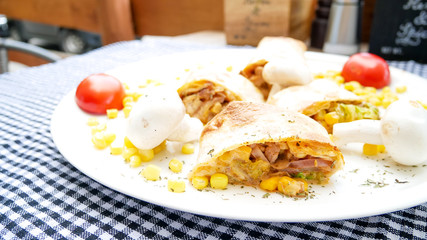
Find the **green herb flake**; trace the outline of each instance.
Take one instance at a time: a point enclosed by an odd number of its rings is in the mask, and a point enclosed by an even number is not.
[[[264,198],[268,198],[270,195],[270,193],[266,193],[261,197]]]
[[[388,184],[382,181],[376,181],[369,179],[367,179],[365,183],[361,185],[366,186],[373,186],[375,188],[381,188],[386,186],[390,184]]]
[[[212,157],[213,155],[212,154],[214,151],[214,149],[212,149],[208,151],[210,152],[206,153]]]

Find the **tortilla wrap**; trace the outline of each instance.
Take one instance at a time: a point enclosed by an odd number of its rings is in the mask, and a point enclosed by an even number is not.
[[[230,183],[252,186],[258,186],[261,181],[276,176],[283,176],[303,178],[312,183],[327,183],[330,176],[343,167],[344,163],[343,156],[339,150],[331,141],[325,129],[314,120],[300,113],[283,110],[275,106],[263,103],[237,102],[231,102],[222,112],[217,115],[204,127],[200,139],[198,162],[189,175],[190,181],[194,177],[209,177],[216,173],[222,173],[227,175]],[[260,154],[259,150],[264,147],[264,151]]]
[[[349,91],[342,88],[332,81],[324,79],[316,80],[307,85],[301,86],[293,86],[281,90],[272,96],[266,102],[286,110],[295,111],[302,113],[313,118],[321,123],[327,130],[330,134],[332,131],[332,126],[324,121],[324,115],[330,112],[335,112],[339,113],[339,122],[346,122],[358,119],[379,119],[379,112],[377,108],[364,102],[362,98]]]
[[[283,37],[264,37],[257,46],[256,52],[254,57],[244,69],[240,73],[254,83],[254,85],[260,89],[265,99],[267,99],[273,84],[278,86],[274,89],[281,89],[285,87],[296,85],[303,85],[312,81],[312,74],[309,69],[304,56],[306,50],[306,46],[302,41],[291,38]]]
[[[234,74],[229,72],[221,72],[210,70],[200,70],[190,74],[182,86],[178,89],[178,93],[182,100],[186,108],[186,112],[192,117],[198,118],[205,124],[224,108],[229,102],[238,101],[264,102],[262,94],[260,92],[249,80],[238,74]]]

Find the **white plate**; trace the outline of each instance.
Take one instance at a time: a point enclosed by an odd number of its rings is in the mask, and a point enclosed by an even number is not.
[[[226,190],[210,190],[198,191],[193,188],[186,178],[197,156],[197,151],[190,155],[180,154],[180,143],[168,143],[168,150],[157,155],[151,163],[162,167],[161,180],[156,182],[147,181],[138,174],[147,164],[137,168],[131,168],[123,160],[121,156],[111,156],[108,150],[96,150],[92,144],[90,129],[86,124],[89,115],[81,111],[74,102],[74,91],[71,91],[58,105],[52,117],[51,128],[53,139],[59,150],[68,161],[85,174],[103,184],[120,192],[151,203],[171,208],[202,215],[241,220],[293,222],[323,221],[356,218],[381,214],[395,211],[421,204],[427,201],[427,169],[425,165],[414,167],[407,167],[395,164],[385,155],[366,157],[361,154],[361,144],[355,144],[342,149],[346,163],[344,169],[333,176],[327,186],[313,186],[310,197],[302,199],[287,198],[275,193],[267,194],[263,191],[251,187],[231,186]],[[131,85],[143,82],[147,79],[158,80],[178,84],[177,77],[182,78],[188,70],[212,66],[224,69],[230,66],[236,72],[243,68],[254,54],[253,50],[234,49],[183,53],[140,61],[108,72]],[[406,85],[409,91],[401,97],[409,97],[425,101],[424,93],[427,89],[427,80],[397,69],[391,68],[392,78],[392,86]],[[347,57],[308,52],[306,56],[312,72],[324,72],[328,70],[340,70]],[[167,179],[184,179],[187,190],[183,193],[172,193],[167,190]],[[123,126],[123,114],[121,111],[118,119],[108,120],[104,117],[99,117],[101,121],[107,122],[108,128],[120,136]],[[166,166],[173,156],[185,162],[183,171],[179,174],[173,173]]]

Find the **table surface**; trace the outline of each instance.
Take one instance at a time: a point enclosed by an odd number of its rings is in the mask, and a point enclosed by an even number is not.
[[[143,59],[174,53],[198,50],[234,48],[220,44],[196,43],[180,39],[156,37],[145,37],[141,40],[116,43],[82,55],[70,57],[55,63],[32,68],[27,68],[14,72],[0,75],[0,206],[0,238],[39,239],[104,239],[119,238],[180,239],[184,238],[213,239],[289,239],[312,238],[316,239],[343,238],[355,239],[364,238],[388,238],[427,239],[427,204],[383,215],[355,219],[325,222],[290,223],[270,222],[252,222],[217,218],[197,215],[159,206],[133,198],[108,188],[81,173],[62,156],[54,144],[50,132],[50,120],[56,106],[67,93],[76,87],[82,79],[92,73],[104,72],[113,68]],[[393,61],[390,65],[427,78],[427,65],[412,61],[400,62]]]

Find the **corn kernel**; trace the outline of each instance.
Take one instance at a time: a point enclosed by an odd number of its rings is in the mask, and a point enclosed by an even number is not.
[[[182,152],[182,153],[186,154],[190,154],[194,153],[195,149],[195,148],[194,144],[188,143],[187,143],[183,145],[181,150]]]
[[[91,128],[91,131],[92,135],[93,135],[99,132],[105,131],[107,129],[107,125],[104,123],[100,124],[99,124]]]
[[[278,191],[282,193],[287,196],[296,196],[303,191],[305,191],[304,187],[305,189],[304,183],[295,180],[289,177],[283,176],[285,177],[281,177],[278,183]]]
[[[108,146],[109,145],[116,139],[116,134],[114,133],[110,133],[104,132],[104,138]]]
[[[211,108],[210,110],[214,113],[219,113],[222,109],[222,104],[218,102],[216,102]]]
[[[138,99],[142,96],[142,93],[136,92],[134,94],[134,100],[135,102],[139,100]]]
[[[324,120],[326,113],[327,112],[323,109],[321,110],[316,114],[312,117],[317,121],[319,121]]]
[[[356,88],[358,89],[354,89],[353,92],[355,94],[359,96],[363,96],[368,94],[368,92],[361,88]]]
[[[141,161],[146,162],[147,162],[151,161],[154,157],[154,151],[151,149],[139,149],[138,152],[141,158]]]
[[[129,160],[130,166],[134,168],[139,167],[141,164],[142,163],[141,158],[139,155],[135,154],[136,155],[132,155]]]
[[[260,188],[269,191],[273,191],[277,190],[278,184],[280,177],[272,177],[261,181],[260,186]]]
[[[165,148],[166,150],[166,140],[164,141],[159,145],[154,148],[153,149],[154,154],[156,154],[164,150]]]
[[[370,103],[375,106],[377,106],[377,107],[382,105],[381,99],[378,98],[378,96],[373,96],[371,97],[370,97],[366,100]]]
[[[407,91],[407,87],[405,86],[398,86],[398,88],[397,86],[395,90],[396,92],[397,93],[401,94]]]
[[[109,119],[113,119],[117,117],[118,115],[118,110],[116,109],[107,109],[106,112],[107,112],[107,116]]]
[[[123,149],[122,156],[126,162],[129,162],[130,161],[130,157],[138,153],[138,149],[136,148],[128,148],[126,147]]]
[[[417,101],[423,108],[427,110],[427,103],[423,103],[422,101],[417,100]]]
[[[130,102],[133,101],[137,101],[134,99],[134,94],[136,93],[128,91],[127,91],[125,95],[125,96],[124,100],[125,99],[127,98],[131,100],[131,101],[127,100]]]
[[[374,87],[365,87],[364,90],[368,93],[376,94],[377,93],[377,89]]]
[[[341,73],[339,71],[333,70],[327,70],[325,75],[328,77],[335,78],[333,77],[341,76]]]
[[[93,127],[93,126],[97,126],[99,123],[98,119],[94,117],[90,117],[87,122],[87,125]]]
[[[132,97],[132,98],[135,103],[142,94],[138,92],[127,92],[126,95],[126,97]]]
[[[361,88],[361,84],[359,82],[355,81],[349,81],[351,82],[347,82],[344,84],[344,88],[349,91],[354,91],[355,89],[359,89]]]
[[[197,176],[192,178],[192,184],[196,189],[201,190],[207,187],[209,183],[209,181],[208,177],[204,176]]]
[[[339,119],[339,115],[335,112],[330,112],[325,115],[325,120],[328,125],[333,125],[337,123],[338,123]]]
[[[345,80],[342,76],[336,76],[335,78],[334,76],[334,81],[339,85],[344,84]]]
[[[382,89],[382,93],[391,93],[391,88],[387,86],[383,88]]]
[[[211,176],[210,181],[211,187],[215,189],[224,189],[227,187],[228,183],[228,176],[222,173],[216,173]]]
[[[105,149],[108,145],[105,139],[104,134],[103,132],[96,132],[92,137],[92,141],[95,147],[99,149]]]
[[[123,146],[119,144],[118,144],[115,142],[113,142],[110,146],[110,154],[114,155],[118,155],[122,154],[123,150]]]
[[[363,146],[363,154],[369,156],[377,155],[379,152],[379,150],[378,145],[371,144],[365,143]]]
[[[183,162],[175,158],[173,158],[169,163],[169,168],[172,172],[177,173],[181,172],[181,171],[183,167]]]
[[[153,181],[156,181],[160,179],[160,173],[161,169],[157,166],[152,164],[150,164],[141,171],[141,174],[145,179]]]
[[[125,90],[129,90],[130,89],[127,83],[122,83],[124,87]]]
[[[384,153],[386,150],[385,146],[383,145],[378,145],[378,149],[379,153]]]
[[[303,184],[303,189],[304,191],[308,191],[308,183],[305,179],[299,178],[294,178],[294,180]]]
[[[229,66],[225,69],[229,72],[231,72],[233,68],[231,67],[233,66]]]
[[[388,108],[388,106],[394,101],[391,99],[383,99],[382,104],[381,104],[383,108]]]
[[[125,118],[129,118],[128,117],[132,109],[132,106],[126,105],[123,109],[123,111]]]
[[[163,83],[159,81],[150,79],[149,78],[146,82],[147,84],[151,84],[155,86],[159,86],[164,84]]]
[[[123,106],[127,106],[128,104],[132,103],[134,99],[133,98],[132,96],[127,96],[123,98],[122,102]]]
[[[288,190],[287,188],[295,182],[295,180],[289,177],[283,176],[285,177],[281,177],[278,182],[278,190],[286,195],[286,193]]]
[[[314,79],[320,79],[324,78],[324,73],[315,73],[313,76]]]
[[[184,181],[172,180],[168,180],[168,190],[171,192],[180,193],[185,192],[185,183]]]
[[[124,143],[125,147],[130,148],[136,148],[132,142],[127,138],[129,137],[124,137]]]

